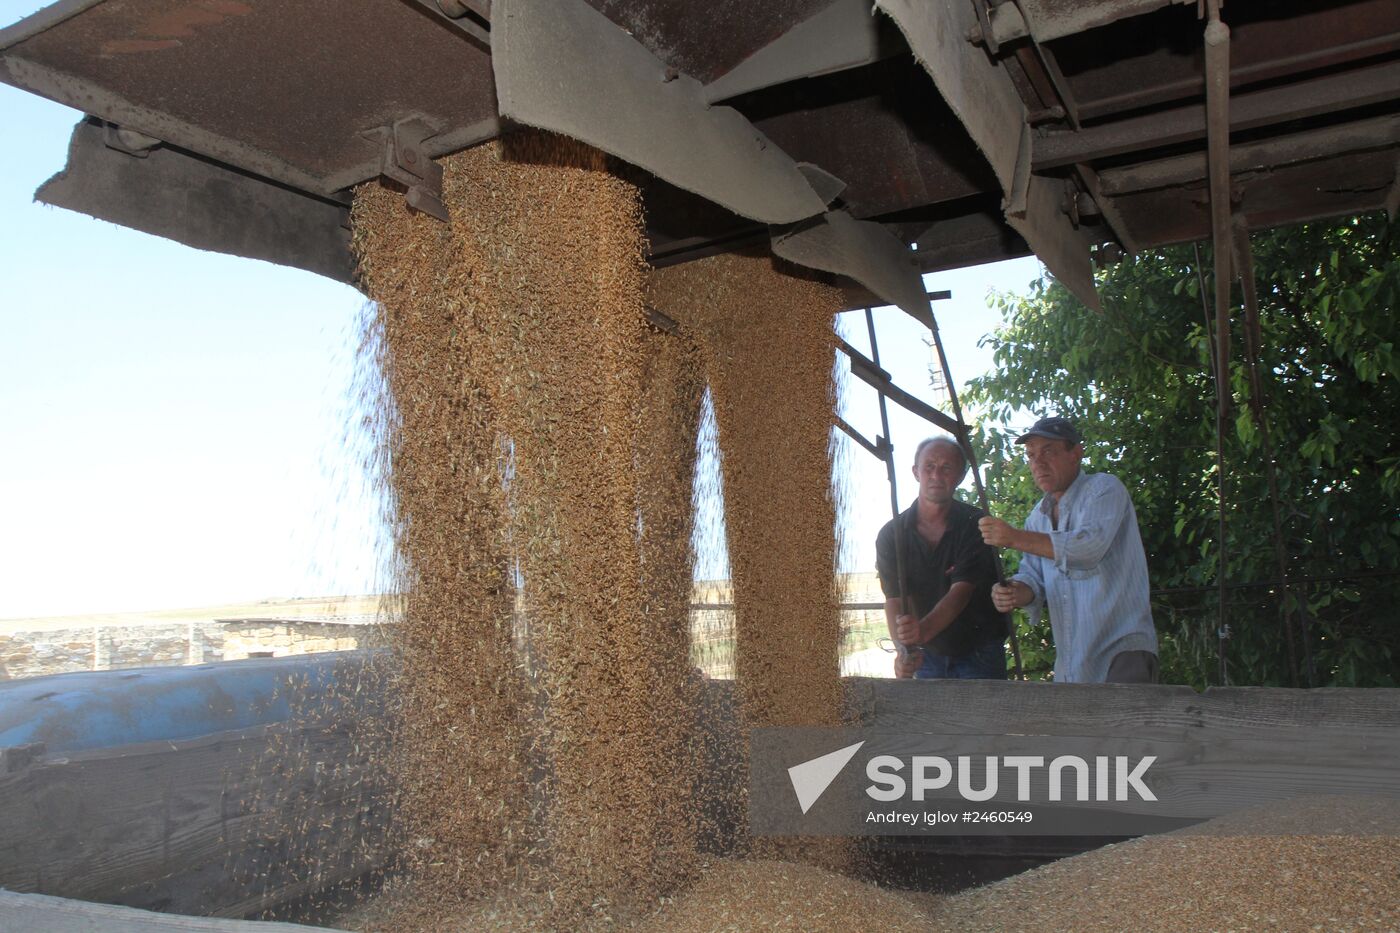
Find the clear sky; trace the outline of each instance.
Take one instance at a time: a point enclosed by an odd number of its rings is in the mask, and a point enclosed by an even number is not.
[[[0,113],[11,144],[0,148],[0,549],[0,618],[193,606],[268,598],[373,592],[382,536],[361,479],[358,452],[345,436],[362,295],[350,288],[299,270],[206,252],[31,201],[35,188],[64,166],[69,133],[81,114],[0,84]],[[989,289],[1020,291],[1039,274],[1039,263],[1029,258],[927,277],[929,289],[950,289],[954,298],[934,305],[958,384],[990,367],[990,354],[975,345],[998,321],[985,304]],[[872,570],[874,533],[890,512],[883,465],[852,445],[848,565]],[[901,311],[875,310],[883,363],[903,387],[931,401],[927,334]],[[846,419],[872,439],[879,431],[876,394],[857,382],[842,401]],[[929,431],[921,421],[892,406],[892,435],[901,461]],[[843,315],[853,345],[868,351],[862,314]],[[901,502],[913,496],[912,477],[901,467]],[[6,24],[41,4],[28,3],[0,18]]]

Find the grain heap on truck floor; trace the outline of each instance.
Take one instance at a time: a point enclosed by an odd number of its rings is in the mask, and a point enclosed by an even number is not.
[[[1281,801],[1169,834],[1145,837],[1072,857],[949,899],[932,912],[936,930],[995,931],[1032,928],[1096,931],[1260,930],[1394,930],[1400,927],[1400,805],[1391,797]]]
[[[637,929],[642,933],[716,933],[720,931],[773,931],[777,933],[847,933],[858,928],[893,933],[926,933],[934,928],[925,910],[901,893],[884,889],[813,866],[765,860],[753,860],[720,864],[689,891]]]

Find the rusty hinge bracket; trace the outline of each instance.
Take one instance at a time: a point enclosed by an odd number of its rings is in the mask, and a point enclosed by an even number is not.
[[[384,141],[380,170],[380,174],[406,186],[406,200],[410,208],[426,213],[444,222],[448,222],[448,211],[442,199],[443,169],[423,151],[423,141],[435,133],[423,122],[415,117],[398,121],[383,131]]]
[[[991,20],[991,11],[988,0],[972,0],[978,19],[977,32],[977,37],[968,36],[974,42],[979,41],[984,44],[991,55],[997,56],[999,52],[999,44]]]

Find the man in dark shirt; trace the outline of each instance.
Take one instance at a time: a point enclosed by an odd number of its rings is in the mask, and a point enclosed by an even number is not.
[[[954,492],[966,474],[967,464],[960,446],[948,437],[925,439],[916,450],[913,472],[920,486],[917,502],[881,529],[877,538],[877,568],[885,598],[885,612],[892,639],[914,650],[896,655],[896,677],[1002,679],[1006,678],[1005,621],[992,604],[990,593],[996,578],[993,554],[983,541],[977,525],[984,513],[955,499]],[[902,544],[905,580],[898,580],[895,538],[898,533]]]

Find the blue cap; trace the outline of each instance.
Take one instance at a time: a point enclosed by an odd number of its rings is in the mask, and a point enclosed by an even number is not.
[[[1016,443],[1021,444],[1026,442],[1030,437],[1041,437],[1054,440],[1061,440],[1073,445],[1082,443],[1082,436],[1072,421],[1062,417],[1046,417],[1037,421],[1032,428],[1017,438]]]

